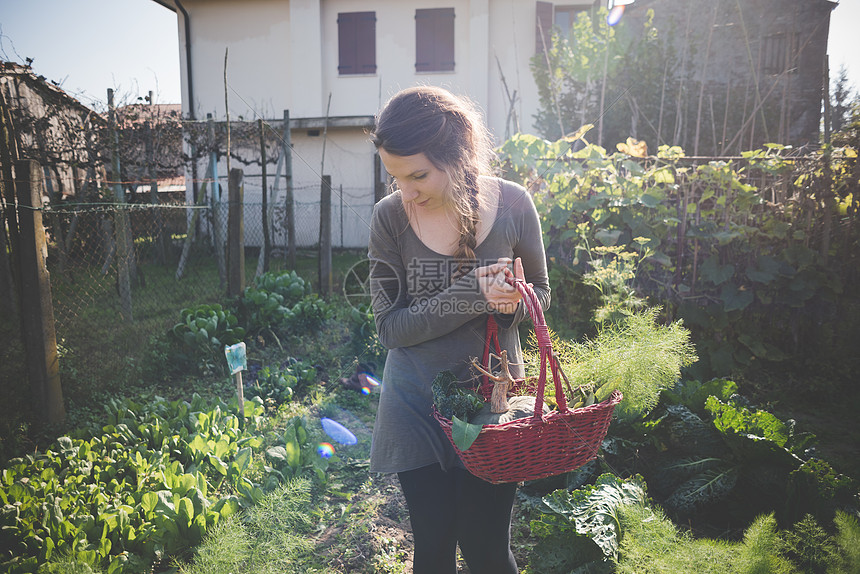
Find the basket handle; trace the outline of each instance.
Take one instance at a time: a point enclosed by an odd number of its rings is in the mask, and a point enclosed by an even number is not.
[[[535,407],[533,419],[538,420],[542,418],[545,388],[547,380],[547,362],[552,374],[558,408],[559,412],[567,412],[568,408],[565,394],[561,385],[560,366],[552,351],[551,340],[542,309],[533,288],[523,280],[508,277],[505,282],[516,287],[521,294],[528,313],[533,322],[539,346],[541,361],[541,368],[535,395]],[[496,353],[500,353],[500,346],[498,338],[498,326],[491,314],[488,320],[483,359],[484,368],[489,368],[490,343],[494,341]],[[487,377],[483,374],[482,379],[487,383]]]
[[[562,387],[562,378],[559,373],[559,364],[552,350],[551,340],[541,305],[532,287],[523,279],[507,277],[506,282],[516,287],[523,297],[523,301],[532,320],[539,347],[541,363],[535,402],[534,419],[541,419],[543,409],[545,388],[547,380],[547,363],[549,363],[555,389],[555,394],[559,412],[567,412],[568,408],[565,394]]]

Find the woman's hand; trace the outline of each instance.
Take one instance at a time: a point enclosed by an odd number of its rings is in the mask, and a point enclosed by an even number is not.
[[[503,314],[513,314],[516,310],[522,297],[517,288],[507,283],[506,278],[511,277],[524,280],[524,273],[521,259],[517,258],[513,263],[513,273],[508,266],[512,260],[508,258],[500,258],[497,263],[476,269],[476,276],[483,294],[491,310]]]

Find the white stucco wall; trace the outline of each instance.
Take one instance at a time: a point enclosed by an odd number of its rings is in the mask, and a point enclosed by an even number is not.
[[[533,116],[538,106],[537,91],[528,66],[535,46],[535,3],[530,0],[422,0],[421,4],[398,0],[182,0],[190,16],[195,116],[202,121],[208,112],[221,121],[225,115],[224,57],[227,47],[227,93],[231,120],[280,120],[286,108],[294,119],[323,117],[331,93],[330,117],[374,116],[388,98],[401,89],[420,84],[437,85],[468,96],[479,106],[497,143],[502,143],[506,133],[510,104],[501,80],[500,65],[510,92],[518,93],[515,108],[521,131],[532,131]],[[344,242],[349,246],[366,246],[367,227],[373,202],[373,149],[362,128],[329,129],[324,173],[331,176],[334,189],[344,188]],[[415,73],[415,9],[420,8],[455,8],[455,71],[439,73]],[[376,11],[376,73],[367,75],[338,75],[338,12]],[[318,222],[319,186],[323,136],[309,136],[307,130],[292,130],[294,183],[296,190],[297,216]],[[245,195],[247,204],[260,203],[259,166],[246,166]],[[189,113],[183,13],[178,12],[183,90],[183,115]],[[339,243],[340,200],[337,192],[333,196],[335,244]],[[249,210],[246,223],[249,245],[257,244],[253,230],[259,225]],[[299,245],[307,245],[316,241],[316,229],[300,233]],[[219,175],[226,182],[226,164],[219,163]],[[206,164],[198,166],[199,173],[205,172]],[[276,169],[268,168],[272,178]]]
[[[420,8],[455,8],[455,71],[438,73],[415,73],[415,3],[392,0],[184,0],[191,19],[195,109],[198,119],[211,112],[220,120],[224,115],[224,50],[229,46],[227,75],[231,118],[278,118],[287,107],[294,118],[323,116],[331,92],[331,116],[374,115],[387,98],[403,88],[423,83],[442,86],[472,98],[485,113],[488,125],[499,141],[503,138],[510,105],[499,75],[500,63],[510,90],[518,92],[517,113],[522,130],[531,132],[533,115],[537,109],[537,91],[528,66],[534,51],[535,2],[518,0],[424,0]],[[377,73],[368,75],[338,75],[338,12],[376,11]],[[183,82],[186,75],[182,13],[178,14]],[[183,112],[188,112],[188,101],[183,101]],[[183,84],[183,94],[187,94],[187,85]]]
[[[183,4],[188,12],[191,20],[193,85],[195,102],[194,109],[196,118],[203,119],[208,112],[218,119],[223,119],[225,107],[224,62],[227,49],[227,95],[230,105],[231,119],[255,120],[259,117],[269,118],[281,116],[282,110],[291,107],[291,84],[290,79],[294,77],[290,55],[290,3],[279,0],[255,0],[251,2],[236,2],[229,0],[185,0]],[[178,17],[180,33],[180,47],[183,82],[183,115],[188,113],[184,30],[181,11]],[[252,3],[257,9],[248,9]]]

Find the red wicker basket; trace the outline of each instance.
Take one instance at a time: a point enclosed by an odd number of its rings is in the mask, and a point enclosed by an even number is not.
[[[616,390],[604,402],[573,410],[569,409],[561,384],[561,373],[558,361],[553,354],[548,330],[541,307],[531,287],[522,280],[508,280],[518,288],[533,322],[539,345],[541,362],[540,373],[535,386],[526,381],[518,380],[514,394],[533,394],[536,398],[534,416],[495,425],[485,425],[477,438],[465,452],[454,446],[452,435],[452,421],[442,416],[434,406],[433,414],[470,472],[481,479],[496,484],[540,479],[573,470],[595,458],[607,431],[614,408],[622,399],[622,394]],[[558,409],[542,415],[548,363],[551,370]],[[498,327],[491,315],[488,320],[483,362],[483,366],[488,369],[491,340],[499,353]],[[488,401],[493,385],[484,375],[479,391]]]

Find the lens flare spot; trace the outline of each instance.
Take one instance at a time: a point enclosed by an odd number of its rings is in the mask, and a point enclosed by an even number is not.
[[[607,19],[607,24],[610,26],[614,26],[618,24],[625,10],[625,5],[619,5],[613,7],[609,12]]]
[[[334,455],[335,451],[334,447],[329,443],[325,442],[318,445],[317,450],[319,456],[326,459],[330,458]]]
[[[365,377],[367,382],[371,387],[380,386],[381,383],[374,377],[369,374],[365,373]]]
[[[362,387],[361,392],[364,395],[369,395],[371,391],[369,390],[371,389],[365,386],[366,387]]]
[[[357,439],[355,435],[341,424],[329,418],[321,418],[321,426],[327,435],[338,443],[349,445],[353,445],[357,443]]]

